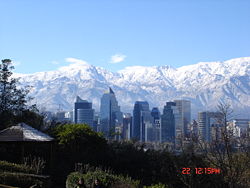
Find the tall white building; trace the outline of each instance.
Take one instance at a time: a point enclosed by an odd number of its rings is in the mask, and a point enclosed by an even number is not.
[[[122,138],[125,140],[129,140],[131,139],[132,129],[132,117],[130,113],[123,113],[123,119],[122,134]]]
[[[250,123],[250,119],[234,119],[232,123],[232,127],[233,126],[235,130],[234,131],[235,136],[242,137],[247,137],[249,133]]]
[[[221,115],[221,113],[217,112],[199,112],[198,115],[198,122],[199,134],[202,140],[209,142],[212,140],[212,135],[214,139],[215,138],[218,138],[219,135],[218,134],[220,130],[222,125],[220,124],[218,120],[220,119]]]
[[[176,106],[179,112],[180,117],[180,121],[175,125],[180,128],[182,136],[187,136],[188,134],[188,125],[191,121],[191,102],[187,100],[174,100],[174,101],[176,104]]]

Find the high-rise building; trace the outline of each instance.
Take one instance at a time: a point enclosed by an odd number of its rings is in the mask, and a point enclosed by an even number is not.
[[[155,127],[154,127],[152,122],[145,122],[145,136],[143,141],[146,142],[154,142],[155,140]]]
[[[177,126],[181,128],[181,132],[182,136],[187,136],[188,134],[188,125],[191,121],[191,105],[190,101],[186,100],[174,100],[175,103],[180,115],[180,120],[178,125]]]
[[[217,112],[199,112],[198,114],[198,118],[199,134],[202,140],[207,141],[205,142],[210,142],[212,139],[212,134],[214,138],[218,138],[218,134],[217,134],[221,126],[221,125],[218,120],[220,119],[221,115],[221,113]],[[212,130],[213,128],[213,132]]]
[[[101,132],[100,129],[100,120],[99,113],[97,112],[94,113],[93,129],[93,130],[97,132]]]
[[[74,118],[74,123],[79,124],[79,123],[83,123],[87,124],[91,127],[93,128],[94,114],[94,109],[92,109],[92,103],[85,100],[82,100],[78,95],[74,106],[74,115],[73,120]]]
[[[122,113],[120,110],[120,106],[118,106],[118,103],[116,99],[115,94],[111,88],[109,88],[109,91],[103,94],[102,98],[101,98],[100,117],[101,130],[104,134],[106,137],[110,138],[114,135],[116,128],[114,127],[122,125],[122,119],[123,121]]]
[[[123,116],[123,124],[122,135],[122,139],[129,140],[131,139],[132,135],[131,136],[132,132],[132,117],[130,113],[124,113]]]
[[[143,142],[147,141],[147,138],[146,133],[149,131],[146,131],[146,128],[150,128],[152,125],[152,118],[151,113],[149,109],[149,105],[147,101],[136,101],[134,106],[133,115],[132,134],[132,138]]]
[[[164,105],[163,113],[161,116],[161,142],[170,142],[174,143],[175,142],[176,132],[176,119],[178,116],[176,104],[175,102],[167,102],[165,106]]]
[[[65,118],[65,113],[67,112],[63,111],[58,111],[60,112],[56,112],[55,116],[56,120],[60,122],[67,121],[66,116]]]
[[[225,129],[224,128],[222,124],[219,124],[218,122],[216,123],[211,124],[210,131],[211,134],[209,139],[211,139],[208,141],[218,141],[222,139],[222,136]]]
[[[151,112],[151,116],[153,117],[153,128],[152,132],[153,136],[153,141],[157,142],[161,142],[161,119],[160,121],[161,115],[159,109],[156,107],[154,107]]]
[[[250,119],[234,119],[232,123],[233,123],[233,125],[237,130],[238,128],[238,136],[241,137],[247,137],[249,134],[250,123]]]
[[[152,108],[151,112],[151,116],[152,116],[154,121],[157,120],[161,119],[160,118],[160,112],[158,108],[157,107],[153,107],[155,108]]]
[[[73,118],[74,114],[73,116],[73,111],[70,111],[65,113],[65,117],[67,120],[67,121],[72,123],[73,122],[74,122]]]

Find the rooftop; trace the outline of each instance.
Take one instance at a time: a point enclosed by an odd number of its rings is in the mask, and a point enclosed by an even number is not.
[[[0,132],[0,141],[5,142],[24,141],[28,141],[41,142],[45,142],[52,141],[53,139],[53,138],[44,133],[41,132],[35,129],[24,123],[19,123],[18,125],[7,128],[1,131]]]

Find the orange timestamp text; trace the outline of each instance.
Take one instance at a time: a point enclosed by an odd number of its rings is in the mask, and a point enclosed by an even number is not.
[[[210,168],[182,168],[181,173],[184,174],[193,174],[191,173],[200,174],[219,174],[221,173],[221,169],[219,168],[212,168],[208,167]]]

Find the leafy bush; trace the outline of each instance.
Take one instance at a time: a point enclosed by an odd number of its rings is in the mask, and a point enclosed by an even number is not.
[[[115,181],[117,182],[112,183],[110,187],[111,188],[133,188],[138,187],[138,185],[134,185],[130,184],[127,182],[119,181]]]
[[[66,188],[74,188],[79,179],[79,178],[83,178],[86,186],[90,188],[94,180],[98,178],[102,184],[106,187],[113,188],[117,187],[122,188],[137,188],[139,184],[139,181],[132,180],[130,177],[125,177],[120,175],[116,175],[114,174],[110,171],[104,171],[98,168],[94,168],[96,169],[94,170],[89,171],[84,174],[78,172],[74,172],[68,175],[68,177],[66,183]]]
[[[39,187],[44,188],[45,186],[43,182],[35,178],[28,175],[29,174],[16,173],[4,172],[0,172],[0,182],[7,185],[16,186],[24,188],[26,188],[36,184],[37,185],[39,185]]]
[[[20,187],[25,188],[29,187],[33,185],[37,185],[37,186],[42,188],[45,187],[50,184],[50,178],[49,180],[48,176],[43,176],[33,175],[36,173],[34,169],[29,166],[21,164],[9,163],[11,162],[4,161],[0,161],[0,183],[13,186],[17,186]]]
[[[25,158],[24,159],[24,164],[29,167],[33,169],[34,170],[36,174],[42,174],[42,172],[45,167],[45,163],[46,163],[44,159],[40,157],[34,157],[30,156]]]
[[[12,163],[5,161],[0,161],[0,171],[16,172],[31,173],[35,173],[35,170],[30,167],[25,165]]]
[[[142,188],[168,188],[168,186],[160,183],[157,184],[149,186],[145,186]]]
[[[65,156],[63,161],[62,162],[72,165],[71,163],[86,161],[88,163],[95,161],[101,161],[103,157],[100,153],[104,154],[107,149],[107,142],[104,137],[103,138],[101,134],[94,131],[87,125],[85,124],[64,124],[66,125],[61,125],[55,128],[54,131],[54,137],[55,137],[58,144],[58,150],[60,154]],[[67,157],[69,161],[64,162]]]
[[[84,124],[64,124],[66,125],[61,125],[55,128],[54,133],[56,138],[59,142],[59,144],[65,146],[69,146],[73,149],[79,149],[78,147],[82,146],[80,145],[83,144],[92,144],[96,143],[98,144],[102,143],[106,143],[106,140],[103,138],[101,133],[98,133],[92,130],[88,125]],[[73,148],[71,147],[74,146]]]

